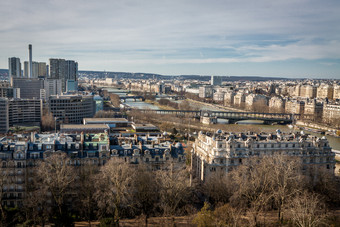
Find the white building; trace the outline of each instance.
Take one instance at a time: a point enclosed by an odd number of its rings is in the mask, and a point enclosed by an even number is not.
[[[222,132],[218,133],[204,133],[200,132],[193,146],[192,155],[192,167],[194,176],[203,181],[210,177],[212,173],[226,174],[239,165],[247,164],[250,159],[255,158],[260,158],[264,156],[282,155],[301,160],[303,170],[307,170],[308,168],[313,166],[334,172],[335,164],[335,154],[332,152],[326,137],[321,138],[298,134],[282,135],[280,132],[275,135],[246,135],[242,134],[238,136]]]

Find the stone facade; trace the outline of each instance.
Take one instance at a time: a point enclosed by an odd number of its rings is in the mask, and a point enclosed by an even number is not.
[[[226,174],[237,166],[247,164],[253,158],[260,158],[264,156],[283,155],[300,160],[304,171],[311,167],[316,167],[334,172],[335,164],[335,155],[332,151],[326,138],[318,138],[306,135],[296,134],[283,135],[279,132],[275,135],[246,135],[242,134],[237,136],[230,133],[218,132],[214,134],[200,132],[193,146],[192,155],[192,165],[194,176],[203,181],[207,180],[212,174],[217,172],[221,174]]]

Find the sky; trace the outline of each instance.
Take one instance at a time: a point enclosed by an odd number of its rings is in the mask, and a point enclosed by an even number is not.
[[[8,57],[19,57],[22,62],[28,60],[28,44],[33,44],[33,61],[48,62],[48,58],[61,58],[78,61],[79,70],[86,70],[157,73],[165,75],[182,75],[187,74],[241,76],[274,76],[292,78],[331,78],[340,79],[340,0],[180,0],[28,0],[1,0],[0,5],[0,68],[8,68]]]

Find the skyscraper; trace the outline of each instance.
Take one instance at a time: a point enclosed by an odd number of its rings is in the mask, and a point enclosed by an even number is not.
[[[62,81],[62,92],[66,91],[66,85],[68,80],[72,80],[75,81],[77,80],[78,72],[78,63],[72,60],[58,59],[50,59],[50,76],[48,77],[55,79],[61,79]]]
[[[20,59],[15,57],[11,57],[10,59],[9,57],[9,77],[21,77],[22,73],[21,72],[21,66]]]
[[[72,60],[66,60],[66,70],[65,68],[66,74],[66,79],[68,80],[72,80],[76,81],[77,80],[78,70],[78,63]]]
[[[46,65],[46,63],[44,62],[32,62],[32,78],[45,77],[47,76]],[[29,62],[25,61],[24,64],[24,77],[29,78]]]
[[[222,84],[222,77],[220,76],[211,76],[211,85],[217,86]]]

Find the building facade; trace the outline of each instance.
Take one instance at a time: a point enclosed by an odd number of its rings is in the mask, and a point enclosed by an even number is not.
[[[61,79],[62,83],[62,91],[65,92],[67,88],[67,81],[69,80],[73,81],[77,81],[78,73],[78,63],[72,60],[58,59],[49,59],[50,63],[50,71],[49,69],[50,78],[59,79]]]
[[[20,98],[27,99],[31,99],[35,98],[36,99],[40,99],[42,95],[41,92],[42,89],[44,89],[44,81],[43,79],[35,78],[12,78],[11,81],[12,87],[15,88],[19,88],[20,90]]]
[[[39,125],[41,120],[43,103],[41,99],[10,99],[9,101],[8,99],[9,109],[9,126],[20,125],[24,124],[33,125]]]
[[[211,85],[216,86],[218,86],[222,84],[222,77],[220,76],[211,76]]]
[[[9,123],[8,100],[7,98],[0,98],[0,133],[6,133],[8,131],[9,127]]]
[[[301,161],[303,169],[307,169],[312,166],[334,172],[335,164],[335,155],[332,151],[326,138],[318,138],[310,136],[293,134],[287,135],[282,135],[279,133],[276,135],[246,135],[242,134],[238,136],[223,132],[214,134],[200,132],[193,146],[192,155],[192,167],[195,176],[202,181],[206,181],[213,173],[227,174],[235,167],[246,164],[253,158],[260,158],[265,156],[282,155],[290,157]]]
[[[199,87],[199,97],[202,98],[212,98],[213,96],[213,86],[209,85],[206,85]]]
[[[131,137],[116,137],[110,138],[106,133],[90,134],[37,134],[31,133],[31,136],[24,135],[8,136],[3,138],[0,142],[0,154],[1,162],[0,167],[6,175],[6,183],[2,184],[1,188],[3,193],[2,202],[4,206],[12,207],[21,206],[26,194],[27,187],[36,166],[47,157],[53,154],[65,154],[70,158],[69,165],[77,167],[84,165],[94,165],[101,166],[111,159],[118,163],[126,163],[135,166],[139,164],[145,164],[148,168],[153,170],[169,168],[182,168],[185,164],[185,156],[183,146],[179,143],[173,143],[163,136],[154,137],[146,136],[142,137],[135,135]]]
[[[21,65],[20,58],[12,57],[8,59],[9,63],[9,76],[10,78],[15,77],[22,77]]]
[[[53,115],[59,122],[68,123],[74,123],[78,124],[82,123],[83,118],[91,118],[95,114],[95,110],[96,106],[94,101],[93,96],[89,95],[88,96],[78,95],[60,95],[55,96],[49,96],[49,110]]]

